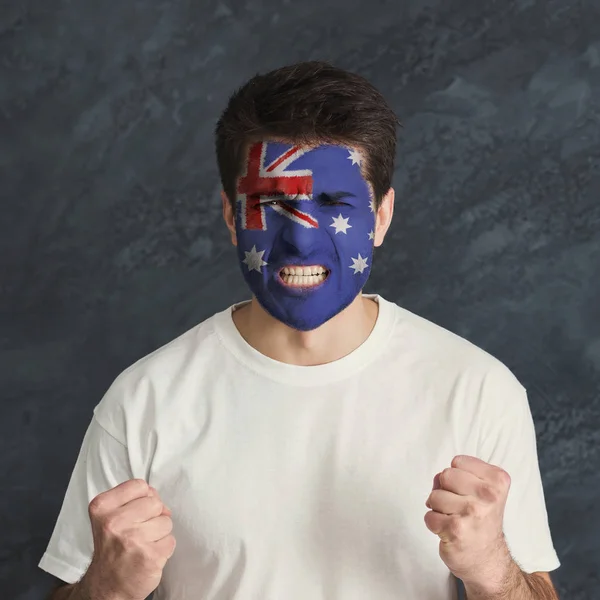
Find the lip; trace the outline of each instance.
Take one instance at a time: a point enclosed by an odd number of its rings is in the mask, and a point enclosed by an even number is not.
[[[328,271],[330,270],[323,264],[319,263],[308,263],[304,264],[296,263],[285,263],[280,266],[278,270],[279,270],[280,273],[284,268],[293,268],[316,267],[321,267]]]

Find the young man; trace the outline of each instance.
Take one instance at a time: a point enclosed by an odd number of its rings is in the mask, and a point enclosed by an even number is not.
[[[548,573],[559,566],[549,529],[537,458],[535,434],[525,390],[504,365],[472,344],[376,295],[361,294],[372,267],[374,247],[381,246],[393,215],[394,193],[391,187],[396,141],[396,117],[377,90],[360,77],[322,63],[302,63],[255,77],[233,95],[216,128],[216,149],[223,187],[223,214],[252,298],[218,313],[122,372],[94,410],[54,532],[39,566],[69,584],[53,593],[56,600],[142,600],[156,588],[156,600],[436,600],[456,598],[456,577],[462,579],[469,599],[556,599]]]

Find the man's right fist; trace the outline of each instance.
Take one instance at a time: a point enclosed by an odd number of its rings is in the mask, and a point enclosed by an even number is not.
[[[93,533],[94,551],[92,561],[82,582],[92,598],[106,598],[112,600],[143,600],[155,590],[161,580],[163,568],[175,550],[175,540],[171,533],[172,529],[171,512],[161,501],[156,490],[140,479],[133,479],[125,482],[95,497],[89,504],[89,514]]]

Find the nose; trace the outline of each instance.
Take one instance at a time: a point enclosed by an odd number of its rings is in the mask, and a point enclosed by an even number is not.
[[[286,251],[292,254],[306,256],[315,251],[318,233],[318,227],[303,224],[290,220],[281,230],[280,234],[283,245],[287,247]]]
[[[314,247],[317,240],[319,229],[319,223],[316,216],[312,210],[308,212],[303,211],[309,206],[301,206],[288,204],[282,213],[285,218],[285,223],[281,230],[281,240],[284,245],[288,246],[287,251],[296,254],[303,255],[307,255],[316,248]]]

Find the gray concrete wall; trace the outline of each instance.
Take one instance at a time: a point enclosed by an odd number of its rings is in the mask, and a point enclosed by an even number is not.
[[[8,600],[42,599],[49,582],[35,567],[50,535],[91,410],[116,375],[133,361],[246,294],[222,220],[211,130],[232,88],[256,72],[304,59],[326,59],[369,77],[390,100],[404,123],[394,181],[397,193],[395,223],[377,259],[368,288],[472,340],[508,364],[529,390],[552,530],[563,567],[554,575],[561,593],[571,600],[600,598],[600,398],[600,3],[532,0],[475,1],[309,0],[305,2],[125,1],[10,0],[0,7],[0,318],[0,589]]]

